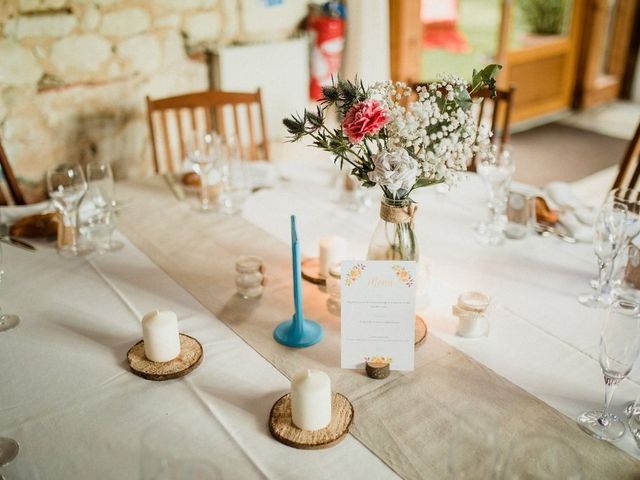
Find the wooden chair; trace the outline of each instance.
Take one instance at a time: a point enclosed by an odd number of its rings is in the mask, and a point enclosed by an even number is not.
[[[491,119],[490,125],[492,133],[491,142],[501,150],[510,140],[510,128],[514,95],[516,90],[514,85],[510,85],[508,89],[496,89],[496,96],[491,98],[489,88],[483,88],[471,95],[474,100],[481,99],[475,112],[476,122],[478,126],[489,118]],[[467,168],[469,171],[475,171],[475,157],[472,157]],[[414,90],[418,86],[427,86],[429,83],[415,83],[411,85]]]
[[[206,91],[153,100],[146,96],[147,114],[151,140],[155,173],[177,171],[186,155],[185,138],[195,132],[202,135],[208,131],[215,130],[225,138],[232,134],[237,138],[242,158],[250,160],[269,160],[268,139],[265,122],[260,89],[252,93],[217,91]]]
[[[635,188],[640,175],[640,122],[637,127],[634,135],[628,146],[620,165],[616,178],[611,189],[620,188]]]
[[[14,174],[5,152],[0,141],[0,167],[8,188],[9,200],[15,205],[25,205],[26,203],[20,187]]]

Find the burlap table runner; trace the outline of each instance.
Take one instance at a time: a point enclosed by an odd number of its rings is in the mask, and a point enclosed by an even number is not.
[[[574,422],[523,390],[432,335],[416,352],[416,371],[405,374],[394,372],[385,380],[371,380],[361,371],[340,369],[340,321],[326,311],[326,294],[310,283],[304,286],[305,315],[324,325],[325,337],[322,342],[306,349],[291,349],[275,342],[271,334],[278,323],[291,317],[293,311],[290,247],[242,218],[197,214],[187,202],[177,202],[161,179],[142,180],[119,185],[121,197],[135,200],[122,213],[120,228],[126,236],[161,268],[287,377],[304,368],[317,368],[329,373],[335,390],[344,394],[352,401],[356,413],[351,433],[403,478],[444,478],[448,476],[447,465],[449,446],[459,431],[459,421],[481,410],[499,429],[497,449],[507,456],[512,445],[534,435],[549,435],[563,440],[578,452],[586,478],[640,478],[640,462],[613,445],[595,440],[582,432]],[[263,257],[267,281],[261,299],[245,300],[236,295],[234,262],[240,255],[255,255]],[[274,212],[274,218],[281,214],[283,222],[288,222],[289,212]],[[477,457],[478,465],[482,463],[481,453],[471,450],[467,454]]]

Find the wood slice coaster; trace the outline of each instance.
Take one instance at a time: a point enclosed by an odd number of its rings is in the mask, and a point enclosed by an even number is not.
[[[415,330],[414,345],[417,346],[421,344],[425,341],[428,332],[426,323],[424,319],[420,316],[416,314],[415,321]]]
[[[319,285],[326,285],[326,279],[320,275],[320,269],[319,258],[309,258],[301,261],[301,276],[306,280],[312,283]]]
[[[323,449],[336,445],[347,435],[354,416],[354,410],[352,404],[344,395],[334,392],[332,400],[332,419],[328,426],[323,429],[311,431],[302,430],[294,425],[292,419],[290,393],[286,394],[276,401],[271,410],[269,420],[269,430],[273,437],[280,442],[288,446],[299,449]]]
[[[186,375],[199,366],[203,358],[203,348],[196,338],[180,333],[180,342],[181,352],[176,358],[168,362],[153,362],[146,358],[144,351],[144,340],[140,341],[130,348],[127,354],[127,359],[130,369],[134,374],[146,379],[156,381],[163,381],[178,378]]]

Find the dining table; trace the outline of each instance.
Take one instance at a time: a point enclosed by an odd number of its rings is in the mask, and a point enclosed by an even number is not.
[[[474,451],[460,451],[467,425],[483,425],[477,436],[495,444],[491,478],[509,478],[507,466],[526,461],[517,457],[537,437],[569,447],[577,478],[640,478],[640,449],[628,431],[616,444],[597,440],[581,431],[574,421],[582,411],[603,408],[604,383],[599,363],[600,331],[606,310],[586,308],[577,301],[598,270],[591,243],[570,244],[555,236],[529,235],[497,246],[477,243],[474,225],[488,215],[483,181],[474,173],[464,174],[448,193],[432,187],[413,192],[418,208],[414,222],[426,284],[417,294],[416,309],[428,327],[427,341],[415,347],[416,371],[394,372],[385,380],[368,379],[361,370],[340,369],[340,316],[326,308],[328,295],[324,288],[306,281],[303,285],[304,306],[325,329],[325,338],[319,344],[298,350],[275,343],[272,328],[293,314],[289,218],[295,213],[303,257],[317,257],[320,238],[335,234],[348,240],[350,259],[366,259],[367,246],[379,219],[378,191],[363,191],[357,207],[344,201],[335,165],[327,158],[303,158],[274,162],[272,182],[253,189],[236,215],[198,212],[195,192],[180,201],[159,175],[116,182],[120,224],[114,235],[125,246],[117,251],[71,258],[58,255],[55,244],[37,240],[35,253],[3,245],[4,275],[0,289],[0,307],[22,318],[16,329],[0,333],[0,435],[18,440],[20,454],[0,472],[7,479],[142,479],[146,463],[155,461],[152,443],[168,445],[172,458],[208,464],[211,478],[372,478],[458,478],[455,463],[460,455],[474,459]],[[335,390],[344,393],[355,407],[351,432],[338,444],[322,450],[298,450],[277,442],[269,432],[268,421],[273,402],[289,391],[293,373],[313,367],[328,372]],[[196,338],[204,348],[203,364],[182,378],[157,383],[132,374],[127,363],[127,351],[142,338],[141,317],[157,308],[177,313],[180,331]],[[465,291],[480,291],[491,297],[488,334],[478,338],[458,337],[452,307]],[[236,292],[234,262],[241,255],[258,255],[264,263],[264,291],[260,299],[242,299]],[[611,407],[621,416],[626,403],[640,396],[640,368],[638,364],[618,387]]]

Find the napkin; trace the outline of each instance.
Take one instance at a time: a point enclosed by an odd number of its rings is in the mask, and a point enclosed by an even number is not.
[[[546,185],[545,190],[548,196],[560,209],[567,210],[571,210],[578,221],[586,225],[591,226],[595,223],[597,213],[595,209],[581,203],[577,198],[568,183],[564,182],[552,182]]]
[[[32,215],[44,213],[49,211],[53,211],[53,208],[48,200],[43,202],[22,206],[4,206],[0,208],[0,223],[12,224],[22,218]]]
[[[585,225],[574,212],[570,211],[559,212],[559,219],[558,223],[567,230],[570,235],[574,237],[578,241],[588,243],[593,241],[593,227],[589,225]]]

